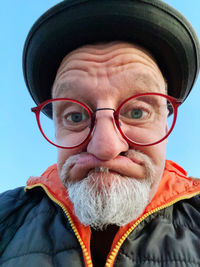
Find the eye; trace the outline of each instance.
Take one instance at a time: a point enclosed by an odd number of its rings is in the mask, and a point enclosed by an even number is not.
[[[136,119],[140,119],[145,117],[149,114],[147,112],[141,109],[137,108],[136,109],[132,109],[130,112],[129,116],[131,117],[129,118]]]
[[[83,111],[82,113],[80,112],[74,112],[70,114],[68,114],[64,116],[65,120],[69,121],[73,123],[79,123],[87,119],[86,117],[86,113],[85,115]]]

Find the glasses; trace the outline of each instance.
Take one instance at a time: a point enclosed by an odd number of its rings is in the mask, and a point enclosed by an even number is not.
[[[161,142],[169,136],[173,129],[177,118],[177,108],[183,102],[181,101],[169,96],[157,93],[145,93],[141,94],[135,95],[122,102],[116,110],[111,108],[100,108],[93,111],[86,105],[76,100],[72,99],[64,98],[50,99],[31,109],[31,111],[35,113],[38,125],[41,132],[45,139],[53,145],[60,148],[67,149],[71,149],[80,146],[89,139],[95,128],[96,118],[96,113],[105,110],[109,110],[113,112],[112,119],[116,129],[129,144],[140,146],[148,146],[157,144]]]

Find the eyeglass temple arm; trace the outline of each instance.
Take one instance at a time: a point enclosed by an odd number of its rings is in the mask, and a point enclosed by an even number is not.
[[[31,107],[31,111],[35,113],[37,112],[37,107],[33,107],[32,109]]]

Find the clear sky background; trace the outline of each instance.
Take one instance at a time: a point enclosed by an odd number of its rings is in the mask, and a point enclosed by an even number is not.
[[[22,54],[24,42],[28,32],[35,20],[45,11],[52,6],[61,1],[55,0],[12,0],[10,1],[1,1],[0,18],[0,118],[1,119],[0,128],[0,192],[20,186],[25,185],[27,180],[30,176],[40,176],[45,169],[50,165],[56,162],[57,158],[57,153],[56,148],[51,145],[42,137],[37,126],[34,114],[29,109],[36,105],[31,98],[25,85],[22,72]],[[191,176],[200,177],[200,95],[200,77],[196,83],[191,93],[185,102],[179,110],[177,123],[173,132],[169,138],[167,154],[167,158],[175,161],[183,167]],[[200,0],[167,0],[166,2],[172,5],[185,15],[191,23],[200,39]]]

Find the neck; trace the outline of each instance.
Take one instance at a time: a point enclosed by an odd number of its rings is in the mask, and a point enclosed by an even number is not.
[[[109,251],[110,251],[113,240],[119,228],[120,227],[118,227],[114,225],[109,225],[105,230],[99,231],[92,229],[90,230],[92,231],[91,238],[91,253],[94,266],[95,267],[105,266],[105,264]]]

